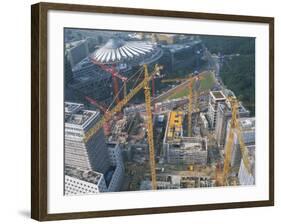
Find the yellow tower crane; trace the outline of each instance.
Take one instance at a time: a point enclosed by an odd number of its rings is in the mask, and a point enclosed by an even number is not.
[[[151,173],[152,185],[152,189],[155,190],[157,189],[156,173],[155,156],[154,144],[153,135],[153,125],[152,121],[151,102],[150,92],[149,81],[149,76],[148,72],[147,65],[144,65],[144,81],[145,79],[144,86],[145,102],[146,106],[147,120],[147,132],[148,136],[149,152],[150,163]]]
[[[197,102],[198,93],[196,92],[199,90],[195,89],[193,94],[193,89],[194,83],[200,79],[202,73],[196,76],[190,77],[193,75],[192,73],[188,75],[190,76],[185,78],[179,78],[167,79],[161,80],[162,83],[177,82],[187,82],[188,94],[187,116],[187,120],[188,136],[191,137],[192,133],[192,115],[193,109],[196,109],[198,105],[197,105],[196,101]],[[195,103],[192,102],[194,101]]]
[[[249,163],[248,151],[243,140],[241,128],[239,121],[239,114],[238,110],[239,108],[239,104],[238,100],[234,97],[229,97],[228,99],[230,103],[232,115],[230,123],[229,135],[227,137],[227,141],[225,147],[224,167],[223,168],[223,179],[224,185],[228,185],[228,177],[231,166],[230,162],[231,162],[232,151],[234,140],[234,134],[236,133],[238,139],[243,162],[248,173],[251,173],[251,171]]]
[[[148,72],[147,65],[144,65],[144,79],[121,100],[114,108],[106,113],[104,117],[103,117],[90,129],[85,133],[84,138],[84,142],[88,142],[92,136],[96,134],[99,129],[103,127],[103,124],[107,122],[118,112],[120,112],[125,105],[142,89],[144,89],[146,109],[147,113],[147,130],[149,149],[150,162],[150,166],[152,185],[152,189],[155,190],[157,189],[156,173],[155,158],[154,146],[153,139],[153,128],[152,119],[151,104],[150,93],[149,82],[153,77],[155,75],[162,69],[162,66],[155,65],[154,71],[149,75]]]
[[[188,125],[188,137],[191,137],[192,135],[192,116],[193,100],[193,85],[194,79],[191,79],[188,83],[189,94],[188,97],[189,104],[188,105],[187,119]]]

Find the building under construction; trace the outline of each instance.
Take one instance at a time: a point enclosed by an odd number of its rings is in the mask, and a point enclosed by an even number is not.
[[[250,118],[241,118],[239,121],[243,143],[245,145],[244,150],[246,150],[244,157],[247,157],[243,159],[241,148],[241,144],[240,144],[237,131],[234,132],[232,149],[231,152],[231,159],[230,164],[233,170],[239,170],[238,173],[239,185],[251,185],[255,183],[255,117]],[[229,142],[230,125],[230,121],[227,130],[227,139]],[[247,159],[247,168],[245,163]]]
[[[255,146],[255,118],[253,117],[249,118],[242,118],[239,120],[240,124],[242,137],[245,145],[247,146],[245,147],[250,147]],[[234,133],[233,146],[232,151],[231,162],[231,166],[234,167],[239,167],[242,159],[240,147],[239,142],[237,135],[237,133]],[[227,136],[229,136],[230,123],[229,125],[228,123],[227,132]]]
[[[168,116],[168,122],[167,122],[165,134],[163,142],[164,154],[167,163],[172,164],[185,164],[189,165],[198,164],[207,164],[207,143],[206,139],[199,137],[183,137],[183,121],[184,113],[181,111],[171,111]]]
[[[215,185],[215,180],[209,176],[204,173],[200,172],[187,171],[183,171],[181,172],[175,173],[171,172],[167,173],[161,173],[157,174],[157,188],[158,190],[165,189],[172,189],[191,188],[210,187],[214,187]],[[140,190],[150,190],[151,188],[151,181],[147,180],[143,180],[140,184]]]

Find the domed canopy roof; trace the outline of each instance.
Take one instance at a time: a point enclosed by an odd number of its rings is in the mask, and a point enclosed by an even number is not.
[[[115,38],[113,39],[109,39],[107,43],[93,53],[92,58],[96,61],[100,62],[101,63],[113,63],[126,60],[129,60],[151,52],[155,49],[155,45],[152,44],[152,43],[140,41],[125,41],[119,38]]]

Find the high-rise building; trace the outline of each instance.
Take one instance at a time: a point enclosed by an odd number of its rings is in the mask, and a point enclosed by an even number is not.
[[[120,148],[117,142],[106,143],[102,128],[85,143],[83,140],[84,135],[90,128],[94,126],[99,119],[99,112],[90,110],[85,110],[83,104],[81,104],[66,102],[65,105],[65,195],[86,194],[105,192],[113,192],[118,191],[121,189],[124,176],[124,166]]]
[[[67,56],[65,56],[64,61],[64,82],[66,87],[71,80],[72,80],[73,76],[71,65],[69,59],[68,60]]]
[[[161,63],[159,64],[165,64],[165,69],[167,69],[171,72],[173,72],[177,70],[178,69],[188,68],[194,70],[196,70],[198,66],[204,62],[201,59],[202,48],[202,44],[201,40],[196,40],[186,39],[182,41],[179,42],[183,42],[179,44],[175,43],[176,44],[160,45],[165,49],[165,53],[166,57],[163,57],[164,63],[159,62]],[[186,58],[190,59],[187,62]],[[196,53],[198,52],[199,54]]]
[[[90,170],[102,173],[106,173],[110,166],[109,156],[105,140],[104,134],[102,128],[86,142],[83,141],[84,134],[91,128],[100,120],[100,116],[98,111],[85,110],[83,105],[75,103],[65,102],[65,165],[68,166],[85,170]]]
[[[85,58],[89,56],[89,52],[87,40],[79,40],[81,41],[77,41],[70,43],[66,46],[66,50],[69,60],[71,64],[72,68],[74,68],[76,64],[77,64]]]
[[[112,101],[113,97],[112,84],[112,76],[97,66],[97,65],[93,64],[90,58],[86,58],[77,64],[73,70],[73,78],[71,82],[69,82],[68,87],[76,92],[81,93],[85,96],[89,96],[99,102],[102,102],[109,105]],[[82,100],[84,99],[80,99],[80,103]]]
[[[216,126],[217,120],[217,116],[218,106],[220,103],[224,103],[226,99],[226,98],[222,91],[210,91],[209,101],[208,112],[208,117],[210,122],[210,126],[213,130]]]
[[[228,121],[231,119],[232,115],[230,102],[227,100],[226,99],[225,103],[219,103],[217,108],[216,123],[215,131],[215,135],[218,145],[222,150],[225,144],[225,143],[227,128]],[[240,118],[247,117],[249,117],[250,113],[242,104],[243,103],[239,102],[238,113]]]
[[[67,85],[71,90],[69,94],[66,94],[66,99],[70,101],[76,101],[86,103],[87,101],[77,93],[83,94],[84,96],[88,96],[99,102],[104,102],[102,103],[109,104],[112,100],[112,91],[108,91],[112,88],[112,79],[110,74],[99,67],[98,65],[94,64],[90,56],[89,45],[90,41],[94,46],[94,43],[91,38],[81,40],[67,43],[66,44],[66,61],[69,61],[71,68],[71,79],[68,78],[70,75],[69,69],[66,63],[64,72],[65,80],[68,80]],[[72,94],[73,91],[77,94]]]
[[[91,61],[90,57],[86,57],[72,68],[73,78],[71,82],[69,82],[68,87],[76,92],[82,93],[94,99],[99,102],[103,102],[107,104],[112,103],[112,98],[113,92],[111,91],[112,87],[112,78],[111,74],[103,70],[97,65]],[[80,99],[80,101],[84,99]]]
[[[108,143],[107,145],[109,152],[110,160],[112,169],[112,173],[110,172],[107,173],[110,175],[106,176],[106,179],[110,179],[110,182],[108,187],[108,191],[112,192],[113,191],[119,191],[122,185],[122,182],[124,178],[124,165],[121,153],[121,150],[118,143],[110,142],[112,143]]]
[[[254,185],[255,183],[255,145],[251,145],[247,146],[248,153],[248,157],[249,165],[250,170],[247,169],[243,161],[244,160],[241,160],[238,174],[239,184],[242,185]]]
[[[241,118],[239,119],[241,130],[241,132],[244,144],[247,146],[255,145],[255,118],[253,117],[249,118]],[[237,132],[234,131],[233,145],[232,149],[231,164],[232,167],[239,167],[241,162],[241,153],[239,141],[238,137]],[[228,123],[227,132],[227,136],[229,135],[230,127],[230,122]]]

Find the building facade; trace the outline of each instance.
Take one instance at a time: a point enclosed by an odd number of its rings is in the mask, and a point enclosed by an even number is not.
[[[184,164],[188,165],[199,164],[207,164],[207,143],[206,139],[197,137],[183,137],[179,139],[181,140],[174,140],[167,142],[163,145],[164,147],[165,156],[167,163],[172,164]]]
[[[111,164],[112,167],[114,167],[114,171],[111,178],[110,183],[108,187],[108,191],[112,192],[114,191],[118,191],[121,189],[124,177],[124,174],[125,170],[121,152],[121,150],[118,144],[116,143],[108,143],[107,146],[108,147]]]
[[[171,111],[168,116],[168,121],[167,121],[165,133],[163,141],[164,156],[167,163],[174,164],[180,164],[178,163],[190,165],[195,164],[207,164],[207,142],[205,138],[197,137],[183,137],[183,125],[184,115],[182,111]]]
[[[103,102],[107,104],[112,101],[113,92],[111,91],[112,87],[112,78],[111,74],[103,70],[97,65],[93,63],[89,57],[87,57],[81,61],[72,68],[73,78],[71,82],[69,82],[68,87],[78,93],[83,93],[83,96],[88,96],[99,102]]]
[[[242,185],[254,185],[255,183],[255,145],[250,145],[252,146],[247,146],[248,152],[248,158],[250,167],[250,171],[247,170],[245,165],[243,161],[241,160],[240,166],[238,174],[239,184]]]
[[[94,171],[88,170],[83,170],[78,168],[74,168],[66,166],[65,169],[65,185],[64,194],[67,195],[74,195],[91,194],[103,192],[107,192],[108,190],[104,179],[103,174]]]
[[[90,170],[102,173],[104,174],[110,167],[110,162],[107,147],[105,143],[103,130],[101,129],[85,143],[83,140],[84,134],[98,122],[100,118],[100,115],[98,111],[85,110],[83,104],[72,103],[66,102],[65,105],[65,165],[76,168],[80,168],[84,170]]]
[[[100,102],[108,103],[112,101],[112,91],[108,91],[112,86],[112,79],[111,74],[101,69],[98,65],[94,64],[90,57],[89,44],[90,41],[94,46],[94,42],[88,38],[82,40],[71,42],[66,44],[66,48],[65,52],[67,61],[69,61],[71,69],[71,73],[69,72],[69,68],[65,65],[65,80],[67,81],[67,85],[72,91],[76,91],[75,95],[71,97],[67,95],[68,99],[66,100],[73,100],[81,102],[85,102],[82,96],[81,98],[78,93],[82,94],[84,96],[86,95]],[[71,79],[68,78],[68,74],[71,74]]]
[[[248,146],[255,145],[255,118],[253,117],[249,118],[243,118],[239,119],[242,135],[243,140],[245,145]],[[234,167],[239,167],[241,162],[241,153],[239,141],[238,137],[237,132],[234,132],[234,136],[233,143],[231,161],[231,166]],[[227,132],[227,136],[229,136],[230,126],[230,122],[228,123]]]
[[[209,101],[208,110],[208,116],[210,124],[210,126],[213,130],[216,126],[217,120],[217,116],[218,106],[220,103],[224,103],[226,100],[226,98],[222,91],[210,91]]]
[[[89,51],[87,40],[79,40],[81,41],[76,41],[72,43],[68,43],[66,47],[66,51],[71,65],[73,69],[80,61],[81,61],[88,56],[90,52]]]
[[[216,124],[215,131],[215,135],[218,145],[220,149],[224,149],[223,148],[225,144],[227,128],[227,125],[232,115],[231,111],[231,107],[229,101],[224,102],[226,103],[222,103],[218,104],[217,111]],[[250,112],[243,106],[241,102],[239,102],[238,112],[239,114],[240,119],[241,118],[250,116]]]

